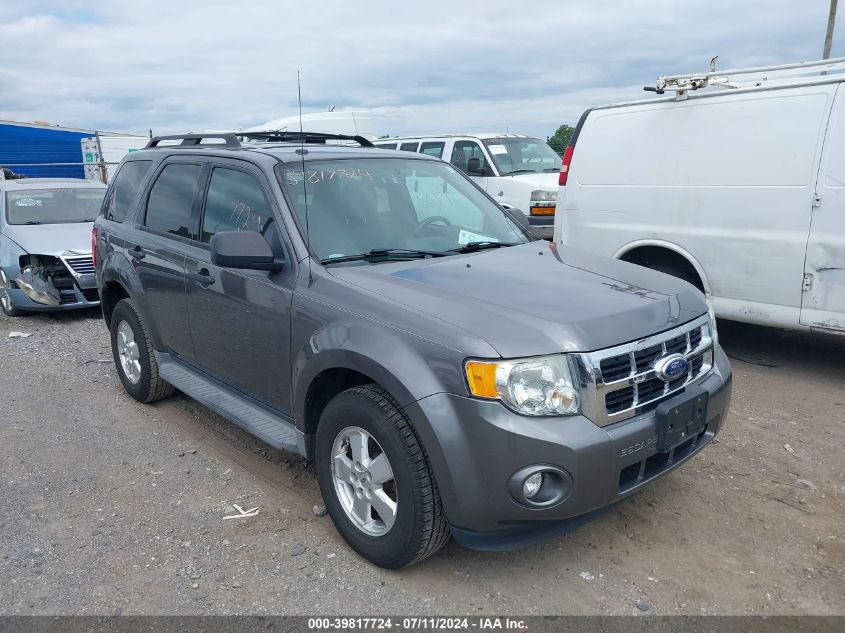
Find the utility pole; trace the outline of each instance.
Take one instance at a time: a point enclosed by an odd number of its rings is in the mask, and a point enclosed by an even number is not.
[[[823,59],[829,59],[831,51],[835,20],[838,0],[831,0],[826,34],[824,42]]]

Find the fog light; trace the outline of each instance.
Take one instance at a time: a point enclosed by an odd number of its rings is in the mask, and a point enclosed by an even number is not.
[[[513,499],[519,504],[534,509],[549,508],[565,500],[571,492],[573,483],[571,475],[563,469],[557,466],[549,464],[536,464],[522,468],[512,475],[508,482],[508,489]]]
[[[526,499],[530,499],[536,496],[543,484],[543,472],[538,472],[525,479],[523,486],[523,493]]]

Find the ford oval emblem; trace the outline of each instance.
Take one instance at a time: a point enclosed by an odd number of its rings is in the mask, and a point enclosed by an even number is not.
[[[659,359],[654,365],[654,370],[657,377],[665,381],[672,381],[688,373],[689,367],[689,363],[682,354],[672,354]]]

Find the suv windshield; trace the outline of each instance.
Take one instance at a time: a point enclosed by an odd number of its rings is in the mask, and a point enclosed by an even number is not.
[[[97,217],[106,190],[97,188],[64,188],[60,189],[40,189],[6,192],[6,219],[9,225],[35,224],[53,224],[91,222]]]
[[[500,137],[498,138],[488,138],[483,140],[501,176],[513,174],[541,172],[559,172],[562,160],[549,145],[539,139],[519,137]]]
[[[500,208],[450,165],[441,162],[399,158],[366,158],[307,162],[305,171],[293,164],[278,166],[279,179],[294,207],[304,235],[306,224],[310,233],[310,245],[319,258],[324,260],[384,249],[407,249],[443,252],[462,248],[473,243],[520,243],[529,241],[525,234]]]

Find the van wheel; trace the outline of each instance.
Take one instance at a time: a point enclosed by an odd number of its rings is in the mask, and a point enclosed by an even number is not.
[[[393,569],[407,566],[433,555],[449,540],[450,534],[435,481],[426,454],[408,421],[388,394],[376,385],[372,384],[346,390],[329,402],[321,416],[316,435],[316,465],[321,492],[329,514],[336,528],[351,547],[368,560],[381,567]]]
[[[174,392],[174,387],[165,381],[159,376],[157,364],[146,328],[132,299],[123,299],[117,303],[113,311],[110,323],[111,340],[114,360],[118,375],[127,393],[140,402],[149,403],[168,397]]]
[[[10,283],[7,278],[4,271],[0,270],[0,308],[5,315],[11,317],[16,317],[21,315],[21,311],[15,308],[11,295],[7,291],[10,286]]]

